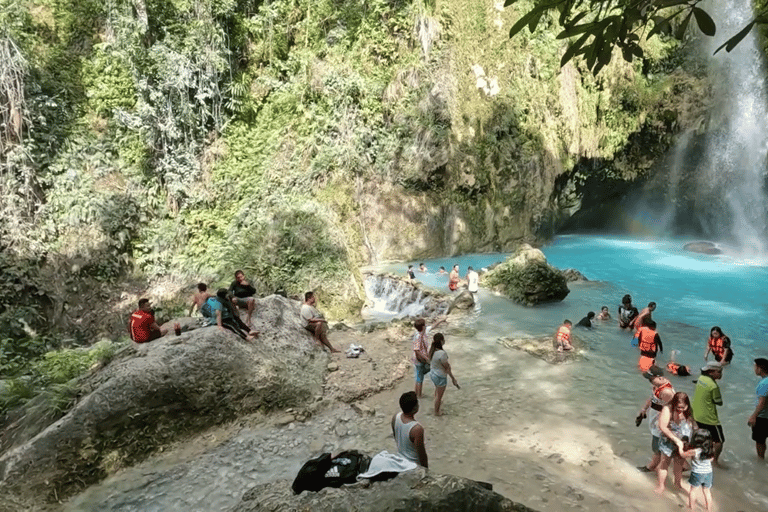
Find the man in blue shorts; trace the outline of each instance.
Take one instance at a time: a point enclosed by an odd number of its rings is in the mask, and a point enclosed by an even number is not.
[[[755,361],[755,374],[761,378],[756,389],[756,406],[755,410],[748,420],[748,424],[752,429],[752,439],[755,441],[757,454],[760,459],[765,459],[766,443],[766,438],[768,438],[768,359],[758,357]]]

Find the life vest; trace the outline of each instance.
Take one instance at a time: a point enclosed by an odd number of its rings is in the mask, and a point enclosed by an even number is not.
[[[722,359],[725,353],[724,343],[725,335],[722,335],[718,338],[710,337],[708,342],[709,346],[715,357],[717,361],[718,360]]]
[[[657,346],[655,340],[657,334],[656,331],[652,330],[644,326],[638,330],[638,345],[642,355],[648,357],[655,358],[657,351]]]
[[[564,325],[559,328],[557,335],[557,340],[558,344],[570,344],[570,328]]]
[[[671,374],[681,376],[687,376],[691,375],[687,367],[670,361],[667,365],[667,369]]]
[[[653,391],[653,395],[654,395],[651,399],[651,407],[655,410],[660,411],[666,403],[661,398],[661,392],[665,389],[670,389],[674,390],[671,383],[668,382]]]

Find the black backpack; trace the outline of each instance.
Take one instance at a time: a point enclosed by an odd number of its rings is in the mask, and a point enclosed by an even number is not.
[[[331,460],[331,453],[325,453],[306,462],[299,471],[292,485],[294,493],[299,494],[305,490],[315,492],[327,487],[339,487],[344,484],[356,482],[357,475],[368,470],[371,458],[355,450],[349,450],[341,453]]]
[[[358,475],[367,471],[372,459],[356,450],[352,450],[342,452],[332,459],[330,468],[325,474],[325,480],[326,486],[333,487],[339,487],[344,484],[351,483],[355,483]]]
[[[304,464],[299,471],[292,485],[292,488],[295,494],[299,494],[305,490],[316,492],[325,487],[325,474],[331,467],[331,453],[323,453],[318,457],[311,459]]]

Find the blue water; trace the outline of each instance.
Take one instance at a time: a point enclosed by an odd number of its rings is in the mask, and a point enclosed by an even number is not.
[[[618,328],[615,317],[622,296],[628,293],[640,309],[652,300],[658,304],[653,314],[665,349],[656,362],[664,367],[672,350],[680,351],[676,361],[692,367],[693,377],[669,377],[676,389],[693,395],[711,327],[717,325],[731,338],[735,357],[720,383],[725,404],[718,410],[726,435],[723,458],[731,468],[729,474],[754,504],[766,507],[768,501],[746,420],[754,409],[756,377],[753,370],[753,358],[768,357],[768,326],[765,321],[768,310],[768,269],[762,261],[746,261],[734,256],[714,256],[691,253],[682,249],[687,240],[643,240],[628,238],[578,235],[558,237],[542,249],[549,263],[559,268],[574,268],[582,272],[590,281],[569,284],[570,294],[562,302],[534,307],[523,307],[481,288],[478,307],[469,321],[471,334],[458,338],[456,343],[483,344],[491,351],[498,337],[520,335],[552,335],[566,317],[576,323],[589,311],[599,312],[601,306],[606,305],[614,319],[597,325],[591,330],[574,328],[574,336],[586,347],[585,360],[563,367],[558,377],[571,383],[565,396],[557,398],[554,407],[571,412],[575,403],[585,415],[609,416],[628,428],[607,433],[633,463],[644,464],[647,453],[647,428],[635,429],[631,421],[649,394],[650,386],[637,371],[638,350],[630,346],[631,334]],[[462,278],[470,264],[477,270],[506,258],[509,254],[471,254],[453,258],[424,261],[429,273],[416,273],[416,278],[429,286],[447,290],[448,276],[435,273],[442,264],[449,272],[454,263],[459,264]],[[403,275],[410,262],[417,270],[420,260],[387,266],[387,270]],[[520,353],[508,349],[510,358],[521,358]]]

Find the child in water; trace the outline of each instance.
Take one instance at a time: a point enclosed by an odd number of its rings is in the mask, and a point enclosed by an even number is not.
[[[609,312],[609,308],[606,306],[602,306],[601,311],[596,317],[596,320],[600,320],[603,321],[608,320],[612,317],[611,316]]]
[[[691,371],[689,366],[683,365],[678,364],[675,360],[676,356],[681,351],[677,350],[672,350],[670,356],[670,361],[667,365],[667,369],[671,374],[683,377],[691,375]]]
[[[713,481],[712,459],[714,455],[713,445],[711,435],[709,431],[704,429],[698,429],[693,434],[690,444],[685,443],[680,451],[680,455],[686,459],[690,459],[691,467],[691,473],[689,479],[690,488],[689,493],[688,508],[692,510],[696,504],[696,500],[694,494],[699,487],[702,489],[705,508],[707,512],[712,512],[712,502],[711,489]]]
[[[556,334],[555,340],[558,352],[566,351],[574,349],[570,341],[570,338],[572,323],[571,321],[566,319],[562,325],[561,325]]]

